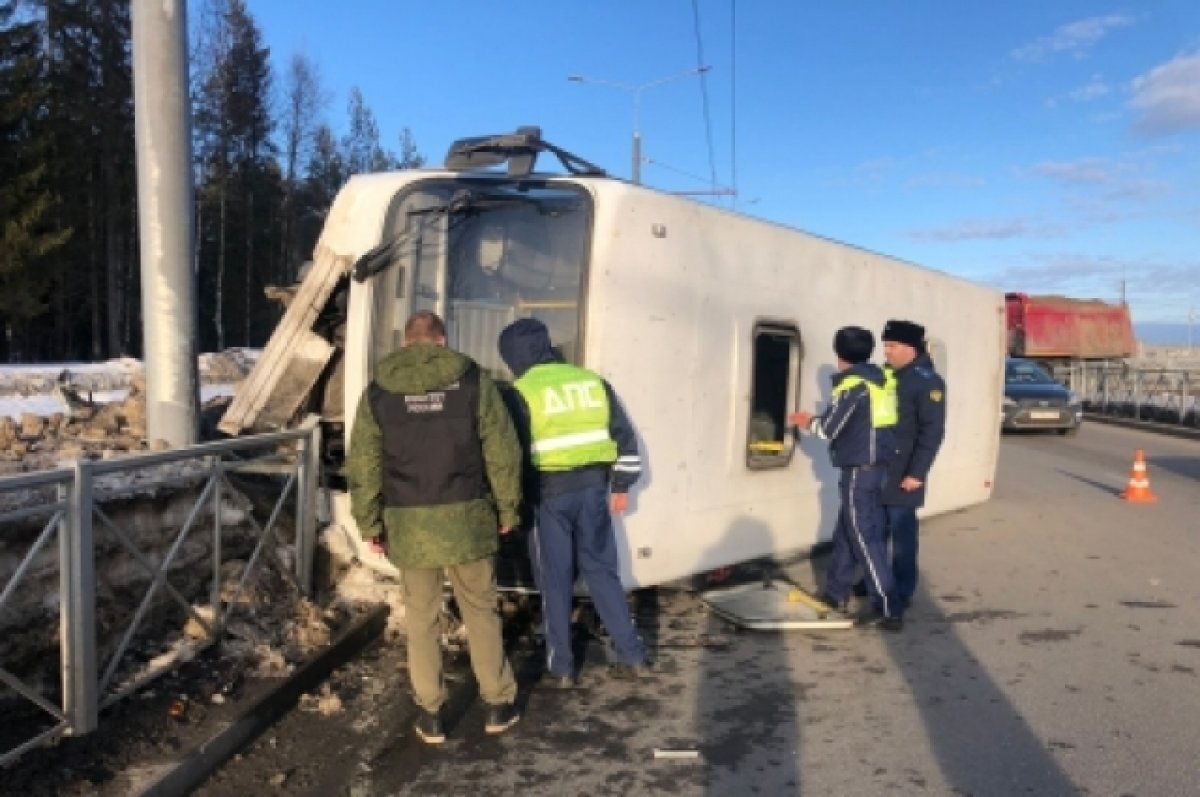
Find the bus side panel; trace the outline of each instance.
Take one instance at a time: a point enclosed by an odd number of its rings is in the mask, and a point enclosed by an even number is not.
[[[647,469],[634,494],[633,511],[623,521],[622,564],[627,587],[659,583],[750,558],[805,549],[829,537],[837,515],[836,476],[822,442],[805,436],[786,467],[752,471],[745,463],[753,362],[752,338],[755,322],[795,323],[803,341],[799,378],[799,407],[821,407],[828,399],[833,368],[832,339],[837,327],[855,323],[879,333],[888,317],[908,318],[923,324],[942,350],[949,403],[947,437],[934,469],[926,512],[931,515],[987,500],[997,456],[1003,346],[1003,299],[996,292],[866,251],[685,200],[607,182],[596,186],[596,222],[588,289],[586,363],[609,378],[639,431]]]

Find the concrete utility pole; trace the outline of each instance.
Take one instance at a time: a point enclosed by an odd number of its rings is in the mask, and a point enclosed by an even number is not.
[[[684,72],[641,84],[636,85],[590,78],[582,75],[570,75],[567,79],[572,82],[608,86],[633,93],[634,99],[634,114],[633,118],[631,180],[636,185],[641,185],[642,143],[640,127],[640,118],[641,96],[643,91],[673,81],[707,72],[711,68],[706,65],[694,68]]]
[[[198,382],[196,372],[196,290],[193,266],[193,196],[191,172],[190,106],[186,27],[186,0],[132,0],[132,42],[145,376],[147,384],[147,432],[150,440],[163,439],[176,448],[194,443],[197,436]]]

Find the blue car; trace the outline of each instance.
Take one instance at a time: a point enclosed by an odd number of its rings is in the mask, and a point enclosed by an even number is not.
[[[1056,381],[1037,363],[1031,360],[1018,358],[1007,358],[1005,366],[1005,383],[1002,418],[1002,428],[1006,430],[1035,429],[1057,430],[1060,434],[1071,435],[1077,432],[1083,420],[1083,410],[1080,398]]]

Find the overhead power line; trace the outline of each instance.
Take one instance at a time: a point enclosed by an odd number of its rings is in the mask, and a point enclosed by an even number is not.
[[[737,62],[736,37],[736,0],[730,0],[730,63],[731,83],[730,106],[730,166],[731,172],[730,185],[733,190],[732,206],[736,208],[737,200],[737,189],[738,185],[736,148],[737,136],[736,122],[737,116],[737,104],[736,100],[737,78],[736,66]]]
[[[714,188],[718,187],[714,183],[710,183],[708,178],[680,169],[647,156],[643,156],[643,160],[646,164],[655,166],[701,183],[707,184]]]
[[[706,73],[701,73],[701,84],[705,130],[710,173],[710,183],[715,189],[717,182],[710,110],[707,77]],[[694,31],[697,49],[697,65],[701,66],[705,64],[700,24],[698,0],[692,0]]]

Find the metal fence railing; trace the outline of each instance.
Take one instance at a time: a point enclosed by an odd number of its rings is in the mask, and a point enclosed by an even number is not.
[[[1086,410],[1097,413],[1192,427],[1200,427],[1200,370],[1138,366],[1121,361],[1106,362],[1077,362],[1061,368],[1058,374],[1082,399]]]
[[[8,765],[30,749],[64,735],[83,735],[98,728],[101,711],[219,639],[243,593],[269,560],[301,596],[310,594],[316,531],[316,499],[319,482],[320,430],[314,419],[297,430],[202,444],[182,449],[109,460],[80,460],[57,470],[0,478],[0,497],[20,494],[23,500],[0,504],[0,543],[13,535],[29,542],[0,589],[0,617],[13,617],[15,597],[25,582],[57,565],[58,645],[62,682],[57,688],[40,678],[21,677],[0,660],[0,682],[12,692],[6,698],[21,701],[32,713],[44,712],[35,732],[11,744],[0,744],[0,766]],[[146,586],[124,622],[111,623],[98,646],[97,546],[124,553]],[[160,550],[148,551],[144,546],[145,531],[135,532],[121,521],[120,506],[180,488],[197,493],[178,530],[164,527],[157,536]],[[203,630],[204,637],[192,648],[179,648],[142,663],[130,654],[132,642],[154,632],[146,620],[164,603],[180,609]],[[179,565],[180,551],[200,537],[198,548],[211,558],[207,589],[208,612],[201,613],[172,579],[187,569]],[[271,472],[270,512],[263,523],[256,519],[251,500],[229,482],[232,474]],[[232,593],[223,594],[222,552],[233,524],[239,524],[238,544],[251,552]],[[295,533],[291,540],[280,540],[281,514],[291,503]],[[212,527],[204,533],[202,519],[211,514]],[[228,512],[230,503],[245,511]]]

